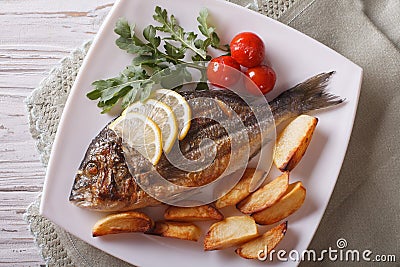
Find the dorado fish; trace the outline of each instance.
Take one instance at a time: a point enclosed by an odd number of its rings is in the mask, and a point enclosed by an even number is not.
[[[241,142],[249,146],[248,161],[258,154],[264,144],[263,140],[267,131],[263,128],[270,127],[272,120],[277,126],[284,121],[310,111],[334,106],[343,102],[341,98],[325,91],[332,72],[317,75],[284,92],[269,103],[272,115],[266,116],[260,120],[256,118],[255,113],[245,101],[233,92],[226,90],[192,91],[180,93],[189,102],[194,113],[200,115],[192,120],[190,130],[183,140],[176,142],[183,156],[190,161],[201,161],[203,154],[215,152],[215,159],[205,168],[189,171],[170,162],[175,161],[164,154],[154,167],[141,153],[132,148],[127,154],[123,149],[122,139],[112,130],[107,126],[94,138],[89,146],[77,172],[69,199],[76,206],[104,212],[131,210],[157,204],[160,202],[151,197],[138,185],[138,181],[143,182],[150,181],[156,173],[172,183],[182,186],[193,187],[202,186],[214,181],[222,175],[226,169],[231,156],[231,146],[232,134]],[[208,119],[207,114],[224,121],[228,124],[234,121],[229,118],[232,111],[236,114],[244,126],[233,133],[228,134],[225,128],[216,119]],[[214,99],[218,105],[205,105],[203,101],[195,101],[201,98]],[[201,147],[203,139],[213,140],[212,144]],[[166,188],[157,188],[161,191]]]

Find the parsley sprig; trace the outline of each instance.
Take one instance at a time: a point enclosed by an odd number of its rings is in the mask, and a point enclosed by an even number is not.
[[[139,37],[135,31],[135,25],[130,23],[124,18],[119,19],[116,24],[114,31],[119,37],[116,41],[116,45],[121,49],[134,56],[131,65],[127,66],[117,77],[96,81],[92,83],[95,89],[88,93],[87,97],[92,100],[98,100],[98,107],[102,108],[102,113],[108,112],[120,101],[123,108],[136,101],[144,101],[150,96],[153,86],[156,81],[151,77],[172,66],[181,66],[176,68],[174,77],[182,79],[180,82],[191,80],[191,75],[187,68],[194,68],[201,72],[201,82],[198,83],[197,89],[204,89],[208,88],[205,78],[205,69],[204,62],[209,61],[212,57],[207,53],[210,47],[224,51],[229,53],[229,46],[220,44],[220,40],[214,28],[208,24],[208,13],[207,9],[202,9],[197,18],[199,24],[198,28],[202,35],[202,39],[196,33],[191,31],[187,32],[180,25],[174,15],[169,16],[166,10],[156,6],[153,19],[160,24],[159,26],[150,25],[145,28],[142,33],[143,39]],[[183,61],[187,55],[191,58],[192,62]],[[159,32],[162,32],[164,37],[160,37]],[[171,74],[171,70],[165,73]]]

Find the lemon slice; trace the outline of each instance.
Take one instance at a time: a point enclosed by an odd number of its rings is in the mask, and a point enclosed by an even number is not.
[[[167,105],[162,102],[153,99],[149,99],[143,103],[139,102],[134,103],[128,107],[122,112],[122,116],[132,112],[137,112],[146,115],[156,123],[160,129],[162,134],[163,148],[164,152],[167,153],[171,150],[176,139],[178,135],[178,126],[176,118],[171,108]]]
[[[172,90],[166,89],[158,89],[152,94],[152,98],[162,102],[169,106],[172,110],[176,117],[178,125],[178,139],[181,140],[186,136],[190,128],[190,123],[192,115],[190,107],[185,98],[178,93]]]
[[[117,134],[119,136],[130,146],[134,148],[150,161],[154,165],[156,165],[160,159],[162,154],[162,136],[161,131],[157,124],[153,120],[147,116],[140,113],[134,112],[129,112],[119,117],[113,122],[108,126],[112,130],[114,130]]]

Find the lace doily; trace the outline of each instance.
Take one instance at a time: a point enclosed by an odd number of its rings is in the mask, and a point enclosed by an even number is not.
[[[265,0],[260,3],[258,8],[261,13],[266,15],[271,18],[278,19],[294,4],[296,0]]]
[[[29,206],[25,215],[25,220],[29,223],[31,231],[38,246],[47,265],[52,266],[73,266],[72,259],[68,255],[66,250],[61,243],[60,233],[63,233],[63,230],[59,228],[59,227],[43,217],[39,215],[39,210],[40,198],[38,198]]]
[[[42,163],[47,166],[52,146],[59,122],[62,113],[71,88],[74,82],[83,60],[90,46],[90,42],[88,42],[74,51],[60,62],[59,66],[55,67],[26,100],[26,104],[29,112],[29,122],[31,135],[36,141],[37,148],[40,154]],[[39,247],[43,258],[48,266],[130,266],[130,265],[103,252],[95,248],[76,238],[45,218],[39,215],[40,195],[27,209],[25,216],[25,220],[29,223],[31,231],[35,240]],[[269,0],[257,1],[231,0],[231,2],[256,10],[272,18],[277,19],[289,8],[293,5],[296,0]]]
[[[46,167],[47,165],[51,150],[61,115],[70,91],[80,67],[90,45],[89,41],[81,47],[75,50],[70,55],[63,59],[58,66],[51,70],[49,74],[32,93],[26,100],[29,116],[30,133],[36,141],[37,148],[40,154],[41,160]]]

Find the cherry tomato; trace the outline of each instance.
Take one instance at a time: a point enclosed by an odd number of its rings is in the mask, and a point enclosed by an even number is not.
[[[274,87],[276,80],[276,75],[274,71],[271,67],[263,65],[261,65],[256,67],[250,68],[245,72],[245,75],[249,77],[251,79],[246,79],[246,87],[249,92],[255,94],[256,86],[255,88],[254,83],[262,93],[263,94],[265,94],[271,91]]]
[[[248,68],[257,66],[261,64],[264,59],[265,55],[265,47],[263,42],[260,37],[253,33],[249,32],[243,32],[236,35],[232,40],[230,44],[231,56],[241,65]]]
[[[239,72],[240,70],[240,65],[230,56],[221,56],[211,60],[207,68],[207,73],[208,79],[213,85],[221,87],[227,87],[231,86],[237,82],[241,76]]]

